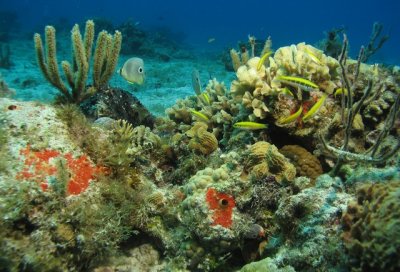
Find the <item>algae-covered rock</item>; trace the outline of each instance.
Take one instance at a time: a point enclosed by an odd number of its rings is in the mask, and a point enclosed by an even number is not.
[[[287,266],[279,268],[278,267],[271,258],[266,258],[264,259],[256,262],[252,262],[252,263],[246,265],[239,270],[241,272],[256,272],[265,271],[284,272],[294,272],[296,271],[293,267],[289,266]]]

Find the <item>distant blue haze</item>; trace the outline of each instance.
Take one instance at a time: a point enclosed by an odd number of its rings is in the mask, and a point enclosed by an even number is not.
[[[312,44],[325,37],[323,32],[332,28],[344,26],[350,39],[351,53],[354,58],[361,45],[368,42],[373,22],[378,21],[384,24],[384,34],[389,34],[391,38],[375,58],[375,60],[400,65],[400,0],[366,0],[362,1],[340,0],[325,1],[310,0],[262,1],[252,0],[242,1],[204,0],[197,1],[187,0],[156,0],[130,1],[114,0],[110,1],[102,0],[70,0],[66,1],[44,0],[21,0],[17,1],[1,0],[0,10],[16,10],[23,29],[29,31],[42,29],[44,25],[55,21],[60,17],[66,17],[71,23],[80,22],[91,17],[105,17],[116,23],[120,23],[130,18],[136,22],[140,22],[140,27],[145,28],[162,25],[169,27],[174,31],[185,33],[187,43],[197,48],[213,50],[236,45],[238,40],[246,40],[249,33],[261,39],[271,36],[274,44],[274,48],[303,41]],[[207,44],[208,38],[215,38],[215,43]]]

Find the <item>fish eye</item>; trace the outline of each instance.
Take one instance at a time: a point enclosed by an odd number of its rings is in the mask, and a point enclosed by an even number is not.
[[[141,67],[139,67],[138,70],[139,73],[143,73],[143,68]]]

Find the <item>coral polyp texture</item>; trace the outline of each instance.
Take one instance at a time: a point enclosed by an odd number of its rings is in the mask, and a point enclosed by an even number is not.
[[[370,184],[366,184],[359,186],[356,194],[357,200],[350,203],[345,214],[343,215],[342,222],[344,229],[343,238],[349,253],[355,260],[354,266],[361,271],[397,271],[400,266],[399,256],[400,218],[399,206],[400,180],[394,180],[389,182]]]
[[[208,63],[197,70],[190,55],[178,61],[164,54],[165,48],[145,48],[146,33],[130,21],[113,35],[100,31],[94,44],[94,22],[88,20],[83,38],[77,25],[72,30],[73,61],[60,63],[66,77],[60,76],[55,47],[64,41],[62,34],[55,38],[55,28],[46,26],[44,43],[37,33],[34,39],[39,68],[55,93],[61,94],[54,105],[37,102],[24,102],[11,99],[15,93],[2,79],[0,88],[0,271],[326,271],[399,271],[399,200],[400,136],[399,121],[400,103],[400,69],[363,63],[370,55],[362,50],[356,61],[349,58],[347,36],[343,40],[338,60],[319,49],[304,42],[272,50],[272,39],[262,42],[249,34],[249,41],[230,51],[233,71],[223,82]],[[135,93],[108,86],[108,82],[122,84],[113,75],[121,46],[124,52],[159,52],[156,59],[145,60],[149,73],[143,86],[130,86]],[[174,70],[188,63],[183,72],[194,86],[164,89],[163,84],[179,84],[180,78],[167,76],[166,70]],[[159,98],[166,115],[156,117],[147,108],[151,96]],[[113,26],[98,18],[96,24],[113,31]],[[174,103],[168,100],[169,95],[179,99]],[[163,73],[158,82],[151,78]]]

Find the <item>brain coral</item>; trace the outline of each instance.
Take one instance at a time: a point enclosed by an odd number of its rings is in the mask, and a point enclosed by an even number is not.
[[[342,219],[344,230],[343,237],[350,254],[357,262],[352,265],[357,265],[359,271],[400,271],[400,181],[395,181],[376,184],[369,184],[363,185],[358,189],[357,194],[358,201],[349,204],[347,210]]]
[[[304,176],[308,177],[314,181],[319,176],[323,173],[322,167],[318,159],[304,148],[300,146],[296,145],[285,145],[278,151],[281,153],[293,163],[296,168],[297,176]]]
[[[257,178],[261,178],[265,177],[269,175],[274,175],[276,180],[280,182],[283,180],[293,181],[295,177],[296,173],[296,169],[289,161],[289,160],[282,155],[275,146],[267,142],[261,141],[254,144],[250,147],[249,153],[247,157],[247,162],[246,164],[252,174]]]

